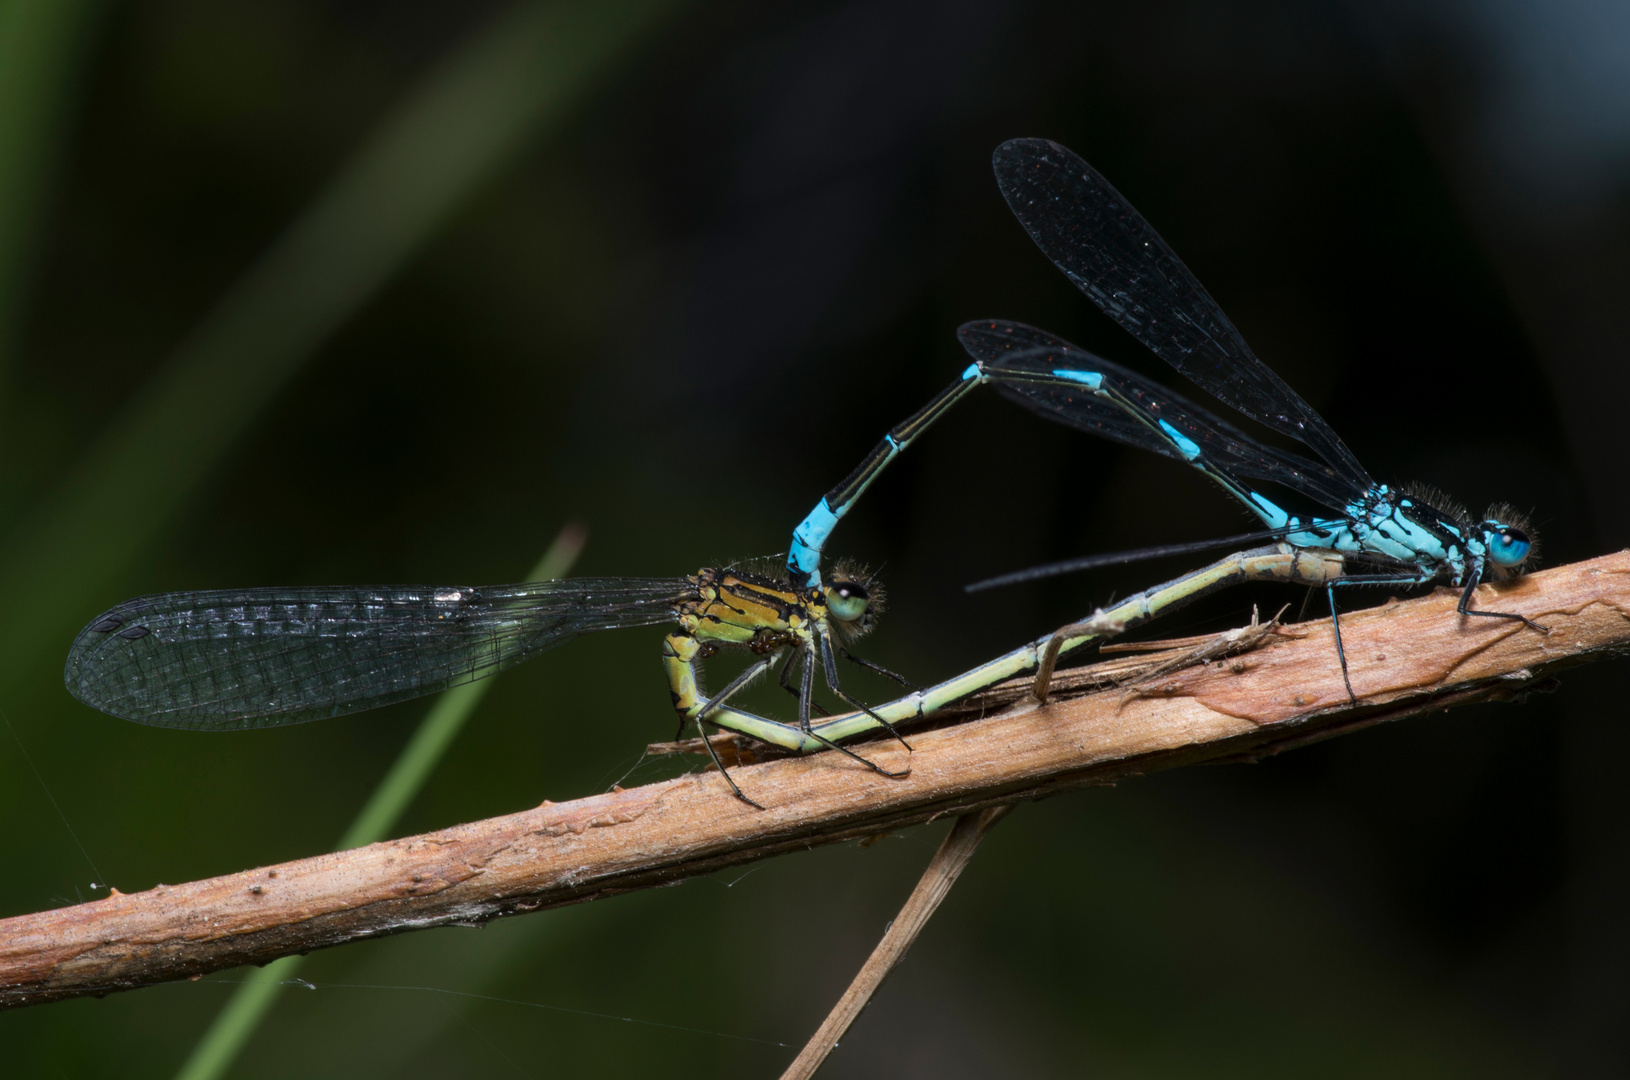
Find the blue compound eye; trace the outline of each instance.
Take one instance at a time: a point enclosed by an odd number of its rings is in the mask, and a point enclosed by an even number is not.
[[[860,620],[867,612],[870,600],[869,595],[865,588],[855,582],[841,581],[833,584],[827,588],[827,608],[831,616],[841,622],[852,622]]]
[[[1532,547],[1532,540],[1521,530],[1511,527],[1502,527],[1488,531],[1488,547],[1489,555],[1493,562],[1503,568],[1513,567],[1522,563],[1528,556]]]

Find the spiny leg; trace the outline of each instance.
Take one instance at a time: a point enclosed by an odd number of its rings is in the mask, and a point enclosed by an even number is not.
[[[1340,587],[1371,586],[1416,586],[1424,584],[1431,579],[1430,574],[1418,571],[1413,573],[1387,574],[1349,574],[1328,582],[1326,588],[1335,635],[1336,647],[1344,681],[1350,700],[1356,703],[1356,696],[1351,686],[1335,599],[1335,588]]]
[[[810,715],[813,698],[814,659],[813,654],[813,644],[806,639],[806,643],[800,651],[802,659],[802,667],[799,694],[799,726],[801,731],[807,734],[811,731]]]
[[[789,694],[795,697],[799,697],[800,691],[791,685],[791,673],[799,658],[803,655],[801,650],[789,650],[787,659],[781,668],[778,680],[778,685]],[[811,705],[811,710],[824,717],[829,715],[828,711],[812,700]]]
[[[882,775],[897,779],[909,775],[909,769],[897,772],[886,769],[861,755],[815,732],[809,722],[809,706],[812,695],[815,660],[814,654],[815,648],[813,633],[806,641],[803,650],[803,666],[800,702],[800,728],[803,733],[831,749],[837,750]],[[825,648],[823,660],[831,668],[835,668],[835,660],[831,659],[830,648]],[[881,724],[892,732],[892,728],[869,710],[864,710]],[[833,690],[842,694],[835,684]]]
[[[1303,622],[1307,621],[1312,602],[1312,598],[1318,591],[1316,586],[1309,586],[1305,592],[1302,603],[1300,606],[1296,622]]]
[[[1468,609],[1457,611],[1461,615],[1480,617],[1487,617],[1521,622],[1528,627],[1542,633],[1549,634],[1549,628],[1542,624],[1536,623],[1527,617],[1517,613],[1512,613]]]
[[[824,737],[811,729],[807,734],[831,749],[837,750],[882,775],[894,779],[904,778],[910,775],[910,768],[900,771],[888,770],[850,749]]]
[[[876,713],[869,707],[849,695],[837,686],[829,686],[830,690],[843,701],[858,712],[863,712],[878,724],[905,747],[909,751],[914,750],[911,746],[889,722]]]
[[[838,680],[837,667],[829,638],[821,627],[817,626],[813,632],[819,639],[821,647],[821,654],[825,677],[830,690],[851,707],[863,712],[888,732],[910,751],[912,748],[893,726],[870,708],[850,696],[842,690]]]
[[[759,675],[765,673],[775,664],[779,654],[774,653],[760,661],[756,661],[733,679],[723,688],[709,699],[696,716],[699,736],[721,774],[739,799],[758,809],[765,809],[744,794],[728,772],[708,738],[703,724],[709,713],[724,706],[728,699]]]
[[[792,687],[790,682],[791,674],[797,659],[802,654],[796,649],[789,649],[786,659],[782,665],[778,675],[778,685],[790,694],[796,695],[798,691]]]
[[[702,718],[699,714],[697,720],[698,732],[704,746],[708,752],[720,774],[727,782],[737,798],[747,804],[762,811],[766,809],[744,793],[729,774],[725,766],[708,737],[704,727]]]
[[[1334,594],[1337,586],[1345,587],[1367,585],[1422,585],[1430,578],[1422,573],[1408,574],[1353,574],[1326,584],[1335,636],[1335,641],[1344,681],[1350,700],[1356,702],[1356,696],[1351,686]],[[1456,610],[1460,615],[1497,618],[1520,622],[1533,629],[1549,634],[1548,628],[1516,613],[1482,611],[1469,609],[1470,600],[1481,578],[1482,566],[1475,567],[1460,595]]]
[[[726,703],[728,699],[747,685],[754,679],[768,671],[779,658],[779,650],[760,660],[756,660],[734,678],[723,688],[711,697],[703,706],[699,714],[703,716]]]
[[[1469,605],[1481,574],[1469,580],[1467,585],[1463,590],[1457,605],[1457,613],[1466,616],[1488,617],[1521,622],[1528,627],[1548,635],[1549,629],[1520,614],[1470,609]]]
[[[837,647],[836,651],[839,657],[851,661],[859,666],[884,676],[913,691],[922,691],[923,687],[892,671],[856,655],[841,647]]]
[[[1344,682],[1350,701],[1356,703],[1356,697],[1350,682],[1347,663],[1345,656],[1334,589],[1334,585],[1327,585],[1326,589],[1334,632],[1337,653]]]

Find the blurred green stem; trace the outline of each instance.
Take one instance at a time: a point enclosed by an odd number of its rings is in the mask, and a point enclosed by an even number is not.
[[[341,850],[367,845],[384,838],[421,787],[460,728],[493,682],[489,678],[454,688],[442,694],[366,805],[335,847]],[[586,533],[580,525],[567,524],[525,581],[548,580],[564,576],[575,562],[586,540]]]
[[[446,750],[494,681],[489,678],[454,688],[441,695],[337,845],[336,850],[360,847],[384,839],[424,784]],[[285,986],[295,976],[306,957],[287,956],[250,973],[197,1045],[177,1076],[178,1080],[211,1080],[222,1075],[257,1028]],[[582,527],[567,524],[526,580],[545,580],[563,576],[574,563],[586,539]]]
[[[105,605],[106,595],[269,401],[338,327],[367,303],[460,206],[548,125],[563,119],[595,80],[673,5],[673,0],[565,0],[559,3],[525,3],[501,13],[443,60],[380,126],[331,184],[242,277],[89,449],[56,491],[0,548],[0,595],[7,596],[7,618],[0,625],[0,691],[55,669],[61,645],[87,615]]]
[[[102,0],[0,0],[0,411],[6,407],[12,357],[42,229],[50,208],[50,186],[66,143],[65,133],[79,78],[104,7]]]

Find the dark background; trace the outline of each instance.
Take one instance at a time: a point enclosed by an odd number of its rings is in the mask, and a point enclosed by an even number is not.
[[[222,304],[439,64],[507,16],[502,5],[178,1],[69,5],[35,98],[13,96],[0,216],[0,573],[3,579],[0,915],[237,870],[331,848],[424,711],[422,703],[286,730],[215,736],[141,728],[84,709],[62,691],[58,666],[77,627],[122,597],[167,589],[366,581],[497,582],[521,577],[567,520],[592,530],[576,574],[664,575],[785,548],[791,525],[878,440],[966,365],[952,330],[981,315],[1030,321],[1175,383],[1037,253],[995,191],[989,152],[1014,135],[1051,136],[1088,158],[1156,224],[1272,366],[1321,410],[1378,478],[1438,483],[1478,509],[1498,498],[1532,510],[1550,564],[1620,548],[1630,527],[1623,447],[1630,319],[1630,14],[1612,3],[1316,2],[673,4],[631,39],[362,295],[209,448],[145,457],[118,436]],[[1558,694],[1416,719],[1248,767],[1192,769],[1022,807],[999,829],[828,1067],[832,1076],[1617,1076],[1628,1069],[1624,664],[1568,673]],[[314,955],[232,1071],[244,1077],[774,1075],[793,1051],[814,1028],[873,944],[938,841],[943,826],[474,930],[434,930]],[[925,681],[942,678],[1188,565],[1157,564],[965,599],[961,583],[1039,560],[1238,531],[1241,514],[1179,465],[1087,440],[986,394],[966,401],[885,474],[828,548],[884,567],[892,605],[866,655]],[[406,834],[605,790],[673,729],[652,630],[583,639],[503,678],[395,833]],[[233,990],[232,975],[0,1015],[8,1076],[171,1076]],[[101,451],[160,494],[158,512],[99,506],[84,463]],[[1237,592],[1158,628],[1198,634],[1299,595]],[[203,388],[161,435],[228,411]],[[31,42],[14,10],[0,31]]]

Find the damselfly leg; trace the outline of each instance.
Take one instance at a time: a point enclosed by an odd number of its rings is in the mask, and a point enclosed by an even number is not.
[[[915,690],[922,690],[921,686],[896,673],[889,669],[856,655],[840,646],[835,649],[839,657],[887,678],[908,689]]]

